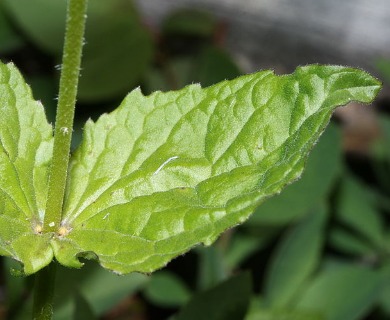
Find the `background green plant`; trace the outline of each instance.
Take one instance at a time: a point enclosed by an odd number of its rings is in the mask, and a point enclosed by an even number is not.
[[[361,319],[370,314],[380,320],[390,315],[390,288],[387,284],[390,273],[387,218],[389,207],[389,187],[383,177],[388,174],[389,156],[390,123],[385,117],[381,124],[384,134],[368,160],[378,174],[370,185],[347,166],[340,145],[340,130],[335,126],[326,132],[310,158],[306,172],[299,182],[288,187],[285,192],[264,204],[245,225],[234,230],[229,230],[211,248],[200,248],[172,262],[168,267],[149,276],[133,274],[119,278],[90,262],[81,271],[62,268],[57,275],[58,295],[56,305],[56,319],[105,317],[118,319],[136,314],[154,319],[167,317],[175,313],[178,319],[196,318],[219,319],[236,319],[244,316],[248,319]],[[91,54],[87,53],[79,100],[79,110],[76,125],[103,112],[103,106],[116,106],[119,99],[134,86],[141,84],[145,92],[163,89],[179,88],[190,82],[201,82],[204,86],[239,75],[239,69],[219,44],[223,41],[218,22],[207,14],[196,12],[181,12],[167,18],[157,36],[143,26],[134,8],[126,11],[129,15],[117,20],[114,1],[104,7],[90,8],[89,30],[99,35],[106,34],[111,43],[105,43],[104,50],[92,41],[96,35],[90,35]],[[63,38],[62,2],[41,1],[41,10],[50,10],[54,15],[42,15],[31,6],[31,1],[11,1],[3,1],[0,6],[0,51],[3,60],[13,60],[24,72],[36,95],[54,113],[57,73],[51,66],[58,65],[62,44],[57,41]],[[23,319],[29,317],[31,278],[16,278],[8,273],[9,268],[17,268],[11,260],[3,258],[2,288],[6,294],[1,307],[10,319]],[[93,68],[107,66],[106,60],[110,62],[110,67],[102,84],[112,83],[112,89],[90,90],[96,83]],[[234,277],[240,270],[250,270],[252,280],[248,272]],[[80,131],[76,131],[74,144],[78,143]],[[237,314],[232,314],[228,308],[236,306]],[[119,52],[126,58],[112,57]],[[95,59],[94,52],[99,52],[102,56]],[[129,39],[125,46],[123,51],[123,39]],[[115,70],[114,76],[110,78],[110,70]],[[98,25],[94,20],[105,22]],[[116,76],[123,71],[124,77]],[[43,23],[41,17],[49,19]],[[136,61],[135,65],[125,65]]]

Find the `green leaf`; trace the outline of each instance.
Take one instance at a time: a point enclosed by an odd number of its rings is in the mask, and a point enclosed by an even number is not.
[[[213,16],[206,11],[192,10],[181,10],[175,12],[166,18],[162,26],[163,32],[169,35],[170,34],[204,37],[211,37],[215,31],[217,24]]]
[[[214,47],[210,45],[205,47],[199,52],[194,53],[190,56],[178,57],[166,62],[163,69],[159,68],[153,68],[145,75],[145,82],[146,92],[152,92],[158,90],[166,91],[172,89],[183,87],[192,83],[199,83],[203,86],[207,86],[215,84],[220,81],[233,79],[241,74],[237,66],[229,55],[219,48]]]
[[[57,271],[56,280],[56,289],[62,294],[55,296],[54,307],[54,316],[55,320],[65,320],[70,318],[73,313],[78,297],[74,294],[78,292],[86,301],[95,315],[102,315],[128,296],[135,293],[148,283],[148,277],[142,274],[134,273],[120,277],[102,268],[95,263],[89,262],[80,270],[59,267]]]
[[[224,259],[228,270],[231,271],[236,268],[239,264],[255,252],[262,249],[267,243],[270,237],[265,233],[260,235],[255,235],[235,233],[230,243],[229,247],[224,256]]]
[[[289,310],[284,311],[282,310],[255,310],[246,315],[245,320],[325,320],[327,319],[321,315],[323,314],[313,312]]]
[[[78,98],[90,102],[94,102],[118,96],[122,96],[128,92],[139,82],[140,78],[152,62],[153,52],[153,44],[151,35],[141,22],[135,7],[131,1],[125,0],[95,0],[90,2],[85,37],[87,41],[83,54],[82,65],[82,71],[79,84]]]
[[[309,278],[318,265],[324,239],[324,231],[326,219],[326,209],[322,206],[318,206],[311,210],[310,214],[297,223],[286,235],[282,240],[277,249],[275,254],[272,259],[269,271],[265,279],[265,299],[268,305],[273,308],[276,307],[280,308],[293,306],[299,290],[307,279]]]
[[[29,88],[13,65],[0,65],[0,83],[2,91],[0,98],[0,254],[12,257],[22,263],[26,274],[35,272],[47,265],[55,257],[61,264],[71,267],[81,267],[80,258],[97,258],[101,265],[118,273],[128,273],[133,271],[150,272],[162,267],[173,258],[185,252],[198,243],[211,244],[222,231],[246,220],[256,206],[300,176],[308,153],[328,122],[334,107],[355,100],[370,103],[380,88],[380,83],[363,71],[343,67],[314,65],[298,68],[294,74],[277,77],[269,70],[228,81],[203,89],[198,85],[189,86],[179,91],[165,93],[157,92],[146,98],[138,89],[130,93],[119,108],[110,114],[103,115],[96,123],[87,122],[82,144],[72,156],[61,226],[56,234],[41,232],[47,194],[47,183],[52,151],[52,127],[47,123],[41,104],[33,101]]]
[[[23,44],[23,40],[15,31],[10,24],[4,12],[3,4],[1,2],[0,5],[0,53],[3,54],[8,53],[16,49],[19,49]]]
[[[365,314],[370,310],[380,293],[380,277],[378,273],[358,266],[340,266],[324,270],[308,287],[301,297],[297,304],[297,310],[308,310],[322,312],[326,315],[326,320],[343,320],[347,319],[352,320],[362,319]]]
[[[65,25],[66,1],[34,0],[35,1],[25,0],[3,0],[4,7],[14,19],[17,25],[29,38],[32,41],[42,49],[60,55],[62,51],[64,35]],[[51,13],[49,14],[41,14],[43,13]]]
[[[20,309],[23,302],[25,300],[23,296],[25,293],[26,281],[26,277],[16,276],[12,274],[12,270],[19,268],[18,262],[12,259],[6,258],[2,258],[1,262],[3,266],[2,278],[4,279],[5,285],[5,303],[9,313],[15,308]]]
[[[384,234],[383,229],[383,225],[380,214],[374,205],[372,200],[369,195],[369,190],[363,185],[356,180],[349,176],[344,179],[340,193],[340,203],[338,207],[338,219],[358,232],[364,237],[373,245],[380,248],[383,244],[383,238]]]
[[[75,300],[75,308],[73,316],[73,320],[80,320],[91,319],[89,320],[97,319],[93,312],[91,307],[88,302],[80,293],[76,293]]]
[[[198,85],[191,85],[179,91],[165,93],[157,92],[145,98],[138,89],[130,93],[116,111],[102,116],[96,123],[88,121],[84,130],[84,140],[72,157],[62,223],[59,233],[51,242],[57,260],[66,266],[81,267],[78,257],[95,256],[103,267],[122,273],[137,271],[150,272],[162,267],[173,258],[185,252],[198,243],[210,244],[226,229],[244,221],[260,203],[300,176],[308,153],[327,123],[335,106],[354,100],[370,102],[380,88],[378,81],[362,71],[343,67],[311,65],[297,69],[293,75],[276,76],[269,70],[228,81],[203,89]]]
[[[335,125],[330,124],[318,143],[314,148],[309,158],[304,172],[301,179],[295,183],[286,187],[286,188],[281,194],[274,197],[260,206],[249,220],[247,224],[254,225],[268,225],[276,226],[288,223],[295,219],[299,219],[305,215],[315,206],[321,201],[325,201],[335,181],[340,174],[341,170],[341,137],[340,132]]]
[[[194,78],[204,86],[209,86],[217,83],[223,80],[229,80],[239,76],[241,73],[239,69],[230,56],[224,51],[219,48],[214,47],[206,47],[196,59],[197,63],[195,67]]]
[[[215,245],[210,247],[201,247],[197,248],[196,252],[198,253],[198,264],[197,287],[198,289],[203,290],[207,289],[210,287],[214,286],[225,279],[228,276],[226,268],[224,263],[224,259],[222,249]]]
[[[95,101],[103,99],[109,99],[118,95],[125,94],[132,89],[151,62],[153,53],[153,45],[151,36],[141,22],[133,2],[128,0],[94,0],[89,3],[85,38],[86,42],[83,54],[82,65],[82,75],[79,81],[78,98],[87,101]],[[15,19],[20,27],[30,38],[39,47],[59,57],[62,52],[65,26],[66,1],[38,0],[5,0],[5,6]],[[42,14],[42,12],[50,12],[50,14]]]
[[[50,246],[51,234],[41,234],[41,226],[44,215],[47,192],[48,168],[50,164],[52,151],[52,128],[47,122],[42,105],[33,100],[30,89],[26,84],[18,71],[13,64],[0,64],[0,204],[0,254],[11,257],[23,263],[24,271],[28,274],[36,271],[49,263],[53,257],[53,251]]]
[[[390,61],[389,59],[381,58],[376,61],[376,65],[379,70],[387,82],[390,82]]]
[[[387,316],[390,316],[390,265],[388,261],[384,266],[381,267],[380,272],[382,279],[381,283],[382,282],[383,286],[380,295],[379,300],[380,308],[385,312]]]
[[[155,304],[167,307],[177,307],[182,305],[188,301],[191,295],[191,293],[185,284],[175,274],[165,271],[161,271],[152,275],[149,283],[145,288],[144,293],[149,300]]]
[[[247,272],[231,278],[215,287],[203,292],[196,294],[193,298],[179,313],[175,320],[204,320],[230,320],[243,319],[249,305],[251,293],[251,279],[250,274]]]
[[[330,232],[329,238],[329,242],[337,249],[350,254],[362,256],[376,256],[375,248],[365,239],[353,233],[338,227],[334,227]]]

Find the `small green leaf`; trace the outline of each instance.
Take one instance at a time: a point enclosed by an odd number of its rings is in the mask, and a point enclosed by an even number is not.
[[[226,281],[206,291],[196,294],[184,308],[179,313],[177,317],[174,317],[175,320],[230,320],[243,319],[249,305],[251,294],[251,279],[250,274],[248,272],[232,277]]]
[[[379,70],[387,82],[390,82],[390,60],[388,59],[382,58],[377,61],[376,60],[376,65]]]
[[[51,243],[58,261],[66,266],[81,267],[78,257],[94,255],[103,267],[122,273],[137,271],[150,272],[162,267],[173,258],[185,252],[198,243],[210,244],[226,229],[246,220],[253,210],[268,197],[281,191],[282,187],[298,178],[302,172],[306,156],[328,122],[334,108],[354,100],[370,103],[381,86],[378,81],[362,71],[343,67],[313,65],[299,68],[291,75],[275,76],[270,70],[248,75],[203,89],[198,85],[191,85],[179,91],[165,93],[157,92],[145,98],[138,89],[130,93],[116,111],[102,116],[96,123],[88,121],[84,130],[84,140],[72,157],[61,230]]]
[[[312,210],[308,216],[304,218],[292,229],[287,234],[282,240],[271,262],[270,268],[265,280],[265,300],[270,307],[286,308],[294,305],[295,299],[299,290],[318,265],[324,239],[324,231],[326,219],[326,208],[323,206],[317,206]]]
[[[343,229],[339,227],[334,227],[330,232],[329,241],[336,249],[349,254],[363,256],[376,256],[375,248],[371,245],[370,245],[368,241],[360,236],[355,234],[352,232]]]
[[[382,288],[379,299],[380,308],[385,312],[387,316],[390,316],[390,265],[388,261],[384,266],[381,267],[380,272],[382,280],[383,287]]]
[[[368,312],[380,295],[380,277],[378,273],[358,266],[345,265],[326,269],[316,277],[303,293],[297,304],[297,310],[306,310],[322,312],[326,315],[326,320],[346,320],[344,319],[354,320],[361,319]]]
[[[22,39],[12,27],[9,22],[5,13],[3,3],[0,3],[0,53],[3,54],[8,53],[12,51],[20,48],[24,43],[23,39]]]
[[[364,237],[373,245],[380,248],[382,246],[384,233],[382,229],[383,225],[380,214],[374,205],[372,200],[369,195],[367,188],[356,180],[349,176],[347,176],[343,182],[340,194],[340,202],[338,210],[338,219],[345,224],[346,224],[358,232]]]
[[[97,319],[93,312],[93,311],[87,300],[79,293],[77,292],[75,296],[75,308],[73,316],[73,320],[80,320],[91,319],[89,320]]]
[[[183,281],[174,274],[166,271],[162,271],[156,273],[152,275],[149,283],[145,288],[144,293],[149,300],[155,304],[167,307],[177,307],[182,305],[188,301],[191,295],[191,293]]]
[[[52,128],[46,120],[42,104],[33,100],[30,89],[26,84],[18,71],[13,64],[0,64],[0,204],[0,254],[11,257],[23,263],[26,274],[35,272],[50,262],[54,256],[50,244],[51,234],[41,234],[47,194],[48,168],[50,164],[52,152]]]
[[[164,22],[162,28],[164,33],[169,34],[183,35],[190,36],[207,37],[211,37],[215,31],[217,24],[214,18],[209,13],[204,11],[190,10],[180,10],[182,11],[177,11],[170,15]]]
[[[239,76],[241,73],[239,69],[230,56],[224,51],[219,48],[212,47],[206,47],[196,59],[197,63],[195,67],[194,78],[204,86],[209,86],[217,83],[223,80],[229,80]]]
[[[22,303],[23,297],[27,280],[26,277],[16,276],[12,274],[12,270],[19,268],[18,262],[12,259],[4,258],[0,260],[3,265],[2,279],[3,277],[5,284],[5,303],[7,306],[8,312],[12,312],[12,308],[20,308]]]
[[[224,264],[223,253],[221,249],[216,246],[209,247],[201,247],[197,248],[196,252],[198,253],[198,266],[197,285],[197,289],[204,290],[216,285],[220,282],[224,280],[228,276],[226,268]]]
[[[56,279],[56,288],[61,295],[55,295],[54,308],[55,320],[65,320],[70,318],[75,306],[75,289],[80,293],[90,306],[95,315],[102,315],[128,296],[135,293],[146,285],[149,279],[145,275],[134,273],[121,277],[110,272],[102,268],[96,263],[89,262],[80,270],[59,267],[57,270]]]
[[[327,320],[321,313],[310,312],[304,311],[299,311],[285,310],[287,311],[279,310],[254,310],[246,315],[245,320]]]
[[[228,270],[231,271],[235,269],[239,264],[250,256],[255,252],[262,249],[270,238],[266,233],[260,235],[254,234],[255,235],[247,234],[235,233],[231,241],[228,249],[224,255],[224,259]]]

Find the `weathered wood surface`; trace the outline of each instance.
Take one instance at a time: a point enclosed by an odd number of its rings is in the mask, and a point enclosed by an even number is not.
[[[317,62],[321,63],[344,64],[365,68],[375,72],[374,63],[378,57],[390,57],[390,0],[238,0],[138,0],[139,5],[148,22],[158,24],[165,15],[173,10],[183,8],[200,8],[209,10],[226,22],[228,26],[227,44],[230,50],[241,62],[247,71],[257,70],[261,68],[275,68],[281,71],[290,71],[297,65]]]

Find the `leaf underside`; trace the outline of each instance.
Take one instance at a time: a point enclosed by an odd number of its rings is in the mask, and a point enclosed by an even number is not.
[[[192,85],[175,92],[157,92],[145,98],[139,89],[132,91],[114,112],[102,115],[96,123],[87,121],[83,141],[71,159],[61,226],[57,234],[41,233],[47,190],[47,177],[51,159],[52,129],[45,118],[42,106],[33,100],[30,90],[14,66],[9,64],[0,66],[1,92],[0,103],[0,253],[15,258],[23,264],[25,274],[34,273],[49,263],[54,257],[64,266],[81,267],[80,258],[96,258],[102,266],[118,273],[151,272],[166,265],[171,259],[185,252],[198,243],[211,244],[221,232],[246,220],[258,205],[300,176],[308,153],[326,126],[335,107],[354,100],[367,103],[373,100],[380,88],[380,83],[363,71],[344,67],[312,65],[298,68],[292,75],[277,76],[271,71],[264,71],[223,82],[208,88]]]

